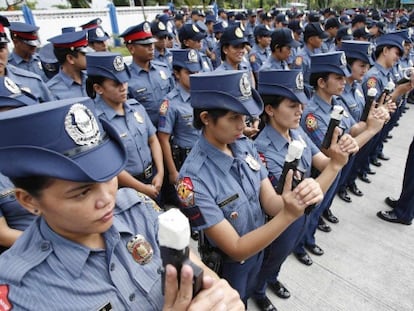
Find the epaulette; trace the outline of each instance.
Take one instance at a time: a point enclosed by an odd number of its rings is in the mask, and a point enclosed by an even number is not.
[[[146,206],[151,206],[154,210],[159,212],[161,210],[157,203],[147,196],[131,188],[122,188],[118,190],[116,198],[116,204],[119,209],[123,211],[127,210],[134,206],[138,204],[143,204]]]
[[[38,75],[29,71],[16,67],[10,64],[7,65],[7,70],[9,70],[14,74],[20,76],[37,79],[37,80],[42,81],[41,77]]]

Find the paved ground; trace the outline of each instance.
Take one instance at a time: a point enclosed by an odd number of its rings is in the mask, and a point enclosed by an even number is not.
[[[332,226],[333,230],[329,233],[317,232],[317,243],[326,251],[322,257],[312,256],[314,263],[309,268],[299,262],[291,255],[282,268],[280,279],[291,292],[292,296],[286,300],[282,300],[269,291],[268,295],[279,311],[321,311],[325,310],[380,311],[390,310],[401,311],[414,311],[414,225],[408,226],[388,223],[378,219],[375,212],[387,208],[383,200],[387,195],[398,196],[401,189],[402,177],[409,145],[414,135],[414,106],[410,104],[410,108],[400,121],[400,126],[392,131],[394,138],[385,145],[384,153],[391,157],[391,161],[383,161],[382,168],[374,168],[377,174],[371,177],[372,183],[368,185],[358,180],[358,184],[365,195],[360,198],[352,195],[353,203],[345,203],[337,197],[333,204],[333,212],[340,219],[340,223]],[[248,310],[258,310],[253,301],[249,301]]]

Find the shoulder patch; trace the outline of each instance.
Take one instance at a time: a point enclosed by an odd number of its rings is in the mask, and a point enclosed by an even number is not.
[[[161,209],[155,201],[148,196],[142,193],[137,191],[138,196],[142,199],[143,203],[152,207],[152,209],[153,209],[158,212],[161,212]]]
[[[262,152],[257,153],[259,154],[259,157],[265,167],[267,168],[267,162],[265,156]]]
[[[307,115],[305,121],[307,130],[311,132],[315,131],[318,127],[318,125],[316,117],[311,113]]]
[[[178,180],[176,187],[177,194],[180,201],[183,207],[190,207],[194,206],[195,202],[194,201],[194,190],[192,182],[190,177],[185,177],[183,178]]]
[[[3,284],[1,285],[0,286],[0,310],[3,311],[7,311],[12,310],[12,305],[9,301],[8,298],[9,286],[4,284]]]
[[[301,56],[297,56],[295,60],[295,65],[298,66],[302,66],[303,61],[303,57]]]
[[[164,100],[161,105],[160,108],[159,112],[160,116],[165,116],[168,110],[169,105],[169,101],[168,100]]]
[[[256,54],[251,54],[249,58],[249,60],[251,63],[255,63],[256,61]]]
[[[367,87],[370,88],[375,88],[377,83],[377,79],[374,77],[372,77],[368,79],[367,82]]]

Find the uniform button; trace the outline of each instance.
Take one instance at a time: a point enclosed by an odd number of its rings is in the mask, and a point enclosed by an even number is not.
[[[135,300],[135,294],[131,294],[129,297],[129,299],[131,302]]]
[[[115,269],[115,263],[111,263],[110,267],[110,271],[114,271]]]
[[[46,242],[42,242],[40,247],[42,251],[46,251],[50,249],[50,243],[45,241]]]
[[[157,273],[160,274],[164,271],[163,267],[160,267],[157,269]]]

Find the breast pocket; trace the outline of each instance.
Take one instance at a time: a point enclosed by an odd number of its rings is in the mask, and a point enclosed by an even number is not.
[[[244,196],[241,197],[238,193],[232,193],[234,194],[229,194],[221,196],[218,201],[218,205],[222,210],[224,216],[235,229],[239,235],[246,234],[246,229],[248,214],[248,209],[249,207],[248,202]]]

